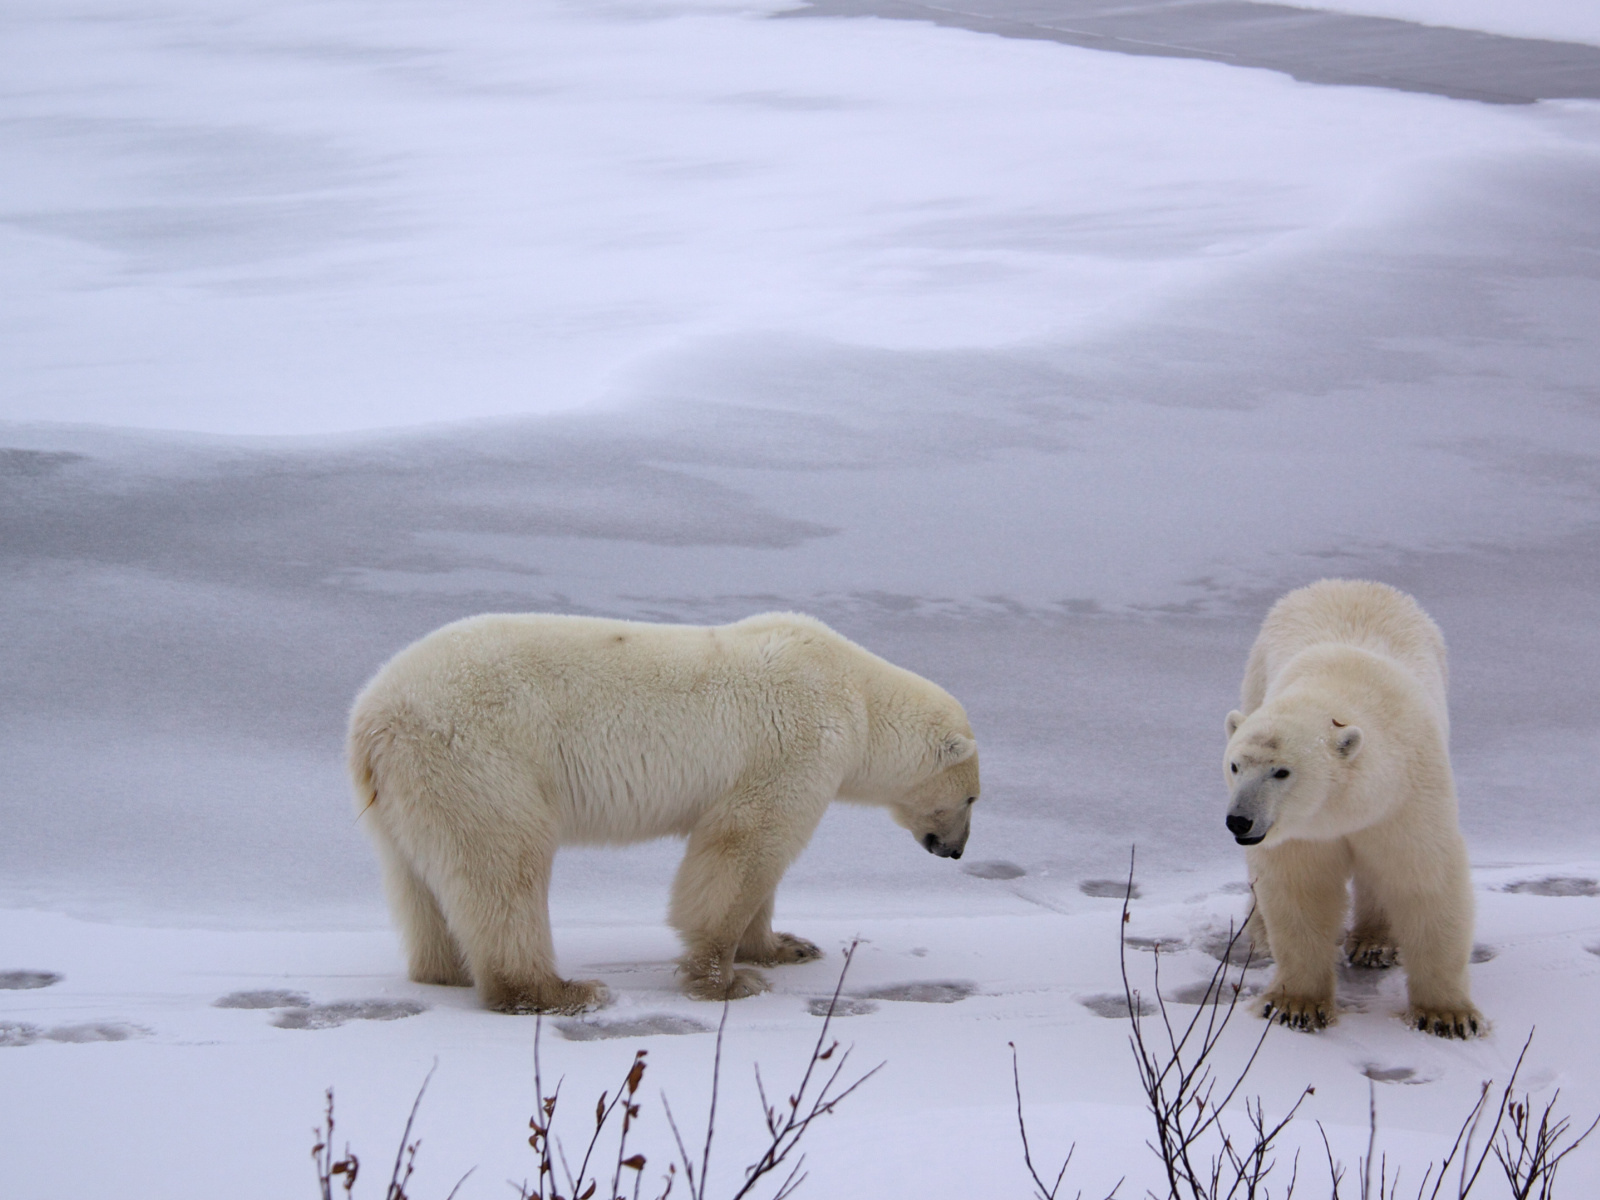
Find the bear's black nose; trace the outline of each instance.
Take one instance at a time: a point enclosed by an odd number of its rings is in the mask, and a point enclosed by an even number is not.
[[[1226,827],[1236,838],[1248,834],[1253,824],[1252,819],[1239,815],[1229,815],[1226,819]]]

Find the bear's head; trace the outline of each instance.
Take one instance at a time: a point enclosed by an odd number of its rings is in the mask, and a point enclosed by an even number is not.
[[[1315,706],[1291,702],[1265,705],[1247,717],[1235,710],[1226,719],[1228,743],[1223,767],[1231,795],[1225,824],[1240,845],[1275,844],[1293,838],[1321,840],[1342,836],[1350,831],[1340,817],[1337,800],[1363,746],[1363,732]]]
[[[937,856],[960,859],[969,835],[971,812],[979,794],[979,778],[976,742],[970,735],[957,732],[946,732],[937,736],[932,746],[926,772],[919,782],[890,800],[888,806],[895,821],[911,832],[925,849]]]

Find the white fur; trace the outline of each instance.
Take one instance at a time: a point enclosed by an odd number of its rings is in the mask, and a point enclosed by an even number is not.
[[[508,1011],[577,1011],[604,1002],[600,983],[564,981],[556,973],[546,904],[552,858],[559,845],[686,837],[689,846],[673,888],[670,918],[686,944],[682,965],[691,995],[721,999],[766,989],[759,973],[734,969],[734,959],[770,965],[818,957],[815,945],[770,929],[774,890],[834,799],[883,805],[933,853],[959,858],[978,788],[976,748],[965,712],[944,690],[863,650],[812,618],[771,613],[721,627],[674,626],[552,615],[483,615],[447,625],[397,654],[356,699],[350,722],[349,753],[357,806],[383,863],[392,910],[407,946],[413,980],[477,986],[486,1005]]]
[[[1398,958],[1406,970],[1411,1024],[1445,1036],[1468,1036],[1486,1029],[1468,994],[1468,966],[1472,942],[1473,899],[1448,752],[1447,675],[1444,642],[1436,626],[1411,597],[1383,584],[1326,579],[1285,595],[1268,614],[1248,661],[1240,709],[1228,714],[1224,771],[1230,786],[1229,827],[1244,845],[1257,907],[1249,932],[1274,958],[1277,971],[1262,1001],[1263,1013],[1300,1028],[1315,1028],[1334,1020],[1335,948],[1342,936],[1348,960],[1355,966],[1388,966]],[[1353,929],[1345,931],[1351,881],[1356,899]]]

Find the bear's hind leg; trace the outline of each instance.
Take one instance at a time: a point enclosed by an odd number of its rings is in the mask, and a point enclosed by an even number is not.
[[[1351,967],[1385,969],[1396,964],[1398,957],[1398,947],[1390,926],[1390,921],[1358,857],[1354,870],[1354,924],[1346,938],[1344,947],[1347,960]]]
[[[786,965],[815,960],[823,957],[823,952],[815,944],[791,934],[771,930],[771,921],[774,905],[774,896],[769,895],[751,920],[737,946],[735,961],[760,966]]]
[[[1256,854],[1255,891],[1276,967],[1274,977],[1258,1004],[1263,1017],[1308,1032],[1331,1024],[1335,1018],[1336,952],[1348,905],[1349,851],[1343,844],[1293,840]]]
[[[383,828],[374,821],[369,831],[381,863],[386,893],[394,920],[402,935],[408,958],[409,978],[415,982],[451,986],[471,986],[472,982],[461,947],[450,931],[436,898]]]
[[[548,889],[554,850],[553,843],[496,847],[490,855],[475,857],[442,897],[453,928],[459,933],[483,1003],[492,1010],[511,1013],[579,1013],[603,1006],[609,996],[600,981],[568,981],[556,974],[548,911]]]

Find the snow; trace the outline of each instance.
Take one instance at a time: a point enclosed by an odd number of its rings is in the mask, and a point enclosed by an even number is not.
[[[846,993],[945,983],[947,1003],[880,998],[837,1030],[880,1075],[809,1137],[809,1195],[1025,1195],[1006,1043],[1018,1044],[1031,1138],[1041,1163],[1080,1142],[1066,1190],[1134,1195],[1154,1179],[1124,1026],[1089,1007],[1120,991],[1114,887],[1140,846],[1132,936],[1181,940],[1162,966],[1173,996],[1209,971],[1206,940],[1242,914],[1240,854],[1222,829],[1221,730],[1259,617],[1282,590],[1327,574],[1379,577],[1417,594],[1451,642],[1454,760],[1480,903],[1475,998],[1495,1024],[1486,1041],[1446,1045],[1400,1026],[1401,978],[1346,974],[1341,1023],[1317,1037],[1273,1032],[1251,1078],[1271,1109],[1316,1086],[1289,1140],[1314,1178],[1320,1121],[1348,1165],[1363,1152],[1372,1071],[1385,1149],[1417,1171],[1538,1027],[1522,1082],[1585,1121],[1600,1109],[1597,1004],[1600,710],[1600,263],[1600,109],[1581,101],[1506,108],[881,20],[773,20],[761,4],[266,3],[14,3],[0,19],[0,561],[0,1062],[8,1099],[0,1139],[8,1199],[110,1191],[136,1196],[311,1194],[308,1136],[331,1084],[369,1195],[430,1066],[415,1196],[490,1195],[530,1172],[532,1022],[479,1011],[470,993],[408,983],[341,773],[342,716],[359,685],[399,645],[470,611],[543,608],[695,622],[800,607],[960,696],[980,734],[986,782],[967,862],[934,860],[877,812],[834,811],[779,892],[779,922],[829,949],[826,962],[768,972],[776,991],[730,1009],[718,1183],[734,1179],[756,1128],[750,1063],[787,1085],[802,1066],[847,941],[864,937]],[[564,853],[552,898],[560,960],[618,996],[596,1020],[661,1030],[718,1016],[674,991],[664,903],[677,845]],[[575,1040],[545,1028],[545,1071],[566,1076],[572,1121],[649,1046],[642,1149],[654,1168],[669,1157],[657,1086],[681,1116],[703,1112],[712,1046],[707,1032]],[[1457,3],[1453,24],[1586,40],[1583,8],[1521,6],[1518,29]],[[1563,1170],[1574,1197],[1600,1182],[1600,1152],[1587,1146]],[[300,994],[289,1008],[215,1007],[236,992]],[[1237,1062],[1257,1025],[1242,1013],[1223,1050]]]

